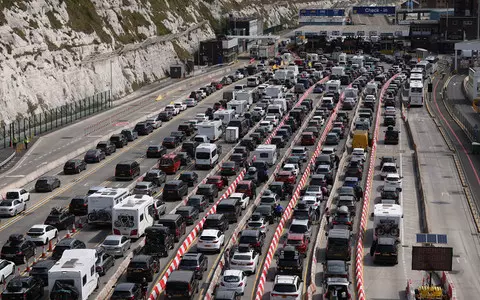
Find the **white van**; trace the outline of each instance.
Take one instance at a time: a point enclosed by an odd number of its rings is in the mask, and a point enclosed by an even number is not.
[[[140,238],[145,232],[146,228],[154,224],[154,218],[155,214],[153,197],[146,195],[133,195],[126,198],[125,202],[115,205],[112,210],[112,232],[116,235],[123,235],[132,238]]]
[[[264,162],[271,166],[275,164],[277,160],[278,156],[277,147],[276,145],[267,145],[263,144],[258,146],[257,147],[254,151],[254,156],[256,157],[256,161],[259,161]]]
[[[51,297],[53,293],[59,293],[68,298],[68,296],[61,291],[69,291],[69,289],[75,289],[78,294],[80,300],[87,300],[97,287],[98,285],[99,276],[96,270],[97,250],[93,249],[75,249],[64,251],[60,260],[55,263],[48,271],[48,289]]]
[[[246,87],[246,85],[244,84],[238,84],[234,86],[234,90],[236,91],[240,91],[245,89]]]
[[[210,169],[214,167],[219,161],[219,157],[221,153],[221,147],[211,143],[205,143],[198,145],[195,151],[195,165],[197,169],[205,168]]]
[[[87,216],[88,224],[110,224],[112,220],[111,218],[111,214],[113,206],[123,202],[129,194],[129,190],[125,188],[104,188],[93,194],[88,197],[88,214]]]
[[[257,87],[260,83],[258,78],[254,76],[252,76],[247,78],[247,86],[250,87]]]

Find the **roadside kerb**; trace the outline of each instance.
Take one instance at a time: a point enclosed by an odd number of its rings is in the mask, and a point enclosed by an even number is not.
[[[249,207],[241,221],[237,225],[237,227],[231,237],[224,249],[228,249],[236,243],[238,234],[243,230],[253,211],[256,206],[260,202],[261,196],[266,189],[268,189],[269,184],[275,180],[275,175],[279,170],[281,166],[285,160],[289,155],[291,151],[296,145],[301,136],[303,129],[307,127],[308,123],[306,121],[298,131],[293,140],[290,146],[286,151],[267,181],[262,188],[255,199],[252,206]],[[216,268],[211,281],[207,289],[205,297],[210,300],[214,292],[218,283],[219,278],[223,271],[223,267],[225,266],[225,258],[226,257],[222,256],[217,267]],[[308,96],[308,90],[305,95],[297,102],[300,103]],[[271,138],[264,143],[268,145],[271,141]],[[274,136],[276,131],[273,131],[271,135]],[[285,118],[282,122],[288,118],[288,113]],[[310,115],[315,112],[311,111]],[[281,127],[280,123],[277,128]],[[310,117],[305,119],[312,118]]]
[[[370,157],[370,163],[367,175],[366,184],[361,215],[360,225],[357,239],[355,263],[355,273],[357,293],[357,298],[360,300],[366,300],[366,297],[363,282],[363,257],[364,253],[363,240],[365,233],[368,220],[369,205],[370,199],[370,194],[372,186],[373,175],[375,167],[375,163],[377,142],[380,122],[381,106],[385,92],[390,84],[398,75],[397,73],[387,81],[381,90],[377,106],[377,112]]]
[[[264,288],[269,268],[274,255],[275,250],[277,246],[284,227],[287,221],[290,219],[293,208],[296,204],[297,201],[300,196],[300,191],[305,184],[307,179],[310,175],[310,167],[312,163],[314,163],[316,158],[320,152],[324,141],[336,117],[338,110],[344,99],[344,94],[342,91],[339,101],[331,114],[320,139],[316,149],[313,154],[303,175],[300,180],[299,184],[296,189],[293,196],[283,214],[280,223],[277,227],[272,241],[267,254],[262,272],[257,288],[255,299],[260,300],[263,298]]]
[[[86,146],[78,148],[68,154],[45,165],[39,168],[35,171],[31,173],[11,184],[5,187],[0,190],[0,195],[4,195],[8,190],[19,188],[24,186],[46,173],[65,163],[67,161],[81,155],[91,148],[91,144]],[[95,140],[92,144],[95,145],[99,142],[109,138],[112,133],[104,134],[101,138]],[[127,125],[126,126],[113,128],[120,131],[128,128],[131,126]],[[136,123],[142,121],[147,117],[144,116],[130,123]],[[162,108],[151,113],[153,114],[157,114],[164,109]],[[102,113],[102,114],[110,112],[106,111]],[[226,68],[230,71],[232,68]],[[211,75],[212,77],[219,75]],[[50,134],[56,133],[54,132],[48,133]],[[97,117],[101,115],[101,114],[98,114]]]

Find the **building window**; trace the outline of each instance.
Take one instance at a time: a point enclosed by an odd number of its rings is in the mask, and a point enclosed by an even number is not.
[[[459,25],[456,23],[459,23],[455,20],[453,20],[452,23],[452,25]]]

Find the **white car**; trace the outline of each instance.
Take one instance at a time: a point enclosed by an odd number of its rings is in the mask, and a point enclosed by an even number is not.
[[[370,100],[375,102],[376,100],[376,99],[375,95],[366,95],[365,100]]]
[[[258,253],[252,249],[244,250],[240,250],[235,251],[231,259],[230,264],[230,269],[243,271],[251,274],[255,274],[259,260],[259,253]]]
[[[362,148],[354,148],[352,152],[352,157],[361,157],[363,161],[366,161],[366,151]]]
[[[207,117],[205,113],[199,113],[195,115],[195,119],[199,121],[200,122],[208,121],[209,119],[208,115]]]
[[[191,119],[193,120],[189,120],[185,122],[193,125],[195,129],[198,129],[197,125],[199,125],[197,124],[201,122],[200,121],[196,119]]]
[[[267,115],[265,119],[265,121],[269,121],[271,123],[275,126],[277,126],[279,121],[277,116],[275,115]]]
[[[315,116],[314,115],[313,120],[315,120],[319,121],[320,125],[323,126],[325,122],[324,118],[321,116]]]
[[[290,171],[296,176],[298,176],[300,172],[300,170],[298,164],[285,164],[282,168],[283,171]]]
[[[15,200],[4,200],[0,202],[0,215],[4,216],[8,216],[12,217],[17,215],[19,213],[26,210],[26,204],[25,202],[18,199],[13,199]]]
[[[267,231],[268,222],[262,215],[258,213],[254,213],[251,217],[247,223],[247,229],[256,230],[260,230],[261,233],[265,234]]]
[[[315,186],[311,185],[313,186],[308,186],[303,197],[307,197],[309,196],[314,198],[318,201],[322,201],[323,199],[323,194],[321,188],[321,186]]]
[[[321,152],[322,155],[332,155],[336,153],[336,149],[333,147],[324,147]]]
[[[266,190],[262,195],[260,199],[260,205],[269,205],[274,206],[280,203],[280,198],[277,194],[270,191],[271,190]]]
[[[223,246],[225,241],[225,237],[223,233],[219,230],[213,229],[205,229],[207,230],[203,230],[202,234],[201,234],[197,243],[197,250],[200,251],[213,251],[220,252]]]
[[[254,107],[253,111],[252,113],[256,115],[260,115],[258,116],[263,117],[265,114],[265,110],[261,107]]]
[[[395,163],[384,163],[381,169],[381,179],[384,180],[388,174],[397,174],[398,176],[398,171],[397,167]]]
[[[244,273],[243,271],[237,270],[225,270],[221,279],[220,284],[218,288],[219,291],[234,291],[239,295],[244,295],[245,287],[247,283],[247,277]]]
[[[5,279],[11,275],[14,275],[15,271],[15,263],[12,262],[7,260],[1,259],[0,260],[0,282],[6,282]]]
[[[38,224],[40,225],[33,225],[29,230],[26,235],[26,239],[31,241],[35,243],[40,243],[44,245],[47,245],[48,243],[56,238],[58,234],[58,229],[50,225]]]
[[[317,195],[312,193],[312,194],[307,195],[307,194],[302,197],[301,200],[304,203],[308,206],[314,208],[312,209],[316,209],[320,206],[321,202],[317,196]]]
[[[204,99],[207,97],[207,93],[205,91],[201,90],[196,90],[194,91],[200,94],[201,94],[201,98]]]
[[[264,128],[265,128],[266,131],[270,133],[271,132],[272,132],[274,128],[273,124],[269,121],[262,121],[259,123],[259,127]]]
[[[303,298],[303,283],[299,276],[293,275],[276,275],[274,281],[273,289],[270,293],[270,300],[278,300],[282,299],[295,300],[299,300]]]
[[[244,79],[245,77],[243,73],[238,72],[234,75],[239,79]]]
[[[168,112],[171,112],[173,115],[174,116],[178,115],[180,111],[179,108],[175,107],[175,105],[167,105],[164,110]]]
[[[179,109],[180,112],[185,110],[187,109],[187,105],[181,102],[174,102],[174,106]]]
[[[238,199],[241,204],[242,209],[245,210],[248,206],[250,201],[250,197],[246,195],[243,193],[233,193],[227,198]]]
[[[186,98],[188,99],[184,100],[184,104],[188,107],[195,107],[197,105],[197,101],[195,99],[191,98]]]
[[[401,176],[397,173],[388,173],[385,178],[384,181],[384,186],[389,186],[394,187],[398,190],[401,191],[402,189],[402,176]]]
[[[30,193],[24,189],[11,189],[13,190],[9,190],[6,194],[6,197],[4,197],[8,200],[20,199],[20,200],[25,202],[30,200]]]
[[[155,116],[154,118],[150,118],[145,121],[150,124],[151,124],[154,129],[157,129],[161,127],[162,125],[162,121],[158,119]]]
[[[390,106],[386,106],[388,107],[385,107],[384,114],[386,116],[395,116],[396,114],[396,112],[395,107]]]

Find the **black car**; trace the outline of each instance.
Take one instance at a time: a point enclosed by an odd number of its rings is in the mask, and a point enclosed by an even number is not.
[[[150,145],[147,149],[146,153],[146,157],[149,158],[159,158],[166,154],[167,152],[167,148],[161,145]]]
[[[268,220],[270,224],[273,224],[274,222],[274,211],[271,205],[260,205],[255,209],[254,213],[258,213],[260,214]]]
[[[184,123],[186,124],[180,124],[177,129],[179,132],[183,132],[186,136],[190,136],[195,133],[195,128],[192,124],[188,123]]]
[[[173,113],[172,113],[168,111],[163,111],[158,114],[158,119],[159,119],[163,122],[167,122],[173,119]]]
[[[112,154],[112,153],[116,152],[116,146],[112,143],[109,141],[102,141],[97,144],[96,149],[99,149],[103,151],[107,156]]]
[[[152,182],[156,184],[157,186],[161,186],[161,184],[165,183],[167,174],[161,170],[157,169],[152,169],[148,171],[143,178],[143,181]]]
[[[29,273],[29,275],[42,281],[43,285],[44,286],[48,286],[48,271],[55,265],[56,261],[54,260],[40,260],[35,264],[33,265],[31,270]]]
[[[232,161],[236,163],[239,168],[246,168],[248,163],[247,161],[248,157],[247,158],[246,154],[238,153],[233,153],[230,157],[229,161]]]
[[[88,214],[88,196],[80,195],[72,198],[69,205],[69,213],[75,216],[84,216]]]
[[[160,267],[159,262],[153,257],[149,255],[135,255],[131,260],[127,268],[127,273],[126,278],[128,282],[142,282],[142,278],[146,278],[147,282],[151,282],[154,278],[154,274],[158,272]]]
[[[218,196],[219,190],[218,192],[218,187],[214,184],[200,184],[197,189],[196,194],[205,196],[209,201],[210,202],[214,202],[215,200]]]
[[[87,165],[85,161],[80,159],[69,159],[64,165],[64,169],[63,167],[64,173],[65,175],[72,174],[77,174],[81,172],[82,171],[86,170],[86,165]]]
[[[181,152],[187,152],[190,157],[194,157],[195,155],[195,151],[196,147],[201,143],[194,141],[186,141],[188,142],[183,142],[181,149]]]
[[[104,248],[99,248],[98,250],[97,248],[97,253],[96,270],[99,275],[100,276],[104,276],[108,270],[114,266],[115,262],[115,258],[106,252]]]
[[[110,137],[110,142],[112,142],[116,147],[117,148],[122,148],[128,144],[128,139],[122,134],[115,134]]]
[[[54,260],[58,260],[62,257],[63,253],[65,250],[78,249],[86,249],[86,247],[85,243],[81,241],[74,238],[64,238],[56,244],[51,257]]]
[[[135,125],[134,129],[140,136],[145,135],[147,135],[153,132],[153,127],[149,124],[146,122],[140,122]]]
[[[223,176],[231,176],[236,175],[239,170],[239,166],[236,162],[232,161],[227,161],[222,164],[220,174]]]
[[[278,274],[295,275],[301,276],[303,267],[304,256],[297,251],[294,246],[287,246],[280,250],[277,261],[277,270],[276,268]]]
[[[91,149],[87,151],[84,157],[84,161],[87,163],[92,163],[99,162],[104,159],[106,158],[106,156],[104,152],[102,150],[98,149]]]
[[[176,148],[179,144],[180,142],[178,138],[177,137],[169,136],[163,139],[162,145],[167,148],[170,149]]]
[[[348,278],[349,270],[349,263],[345,261],[341,260],[327,260],[324,264],[324,279],[335,277],[346,278]]]
[[[143,300],[144,298],[142,292],[142,287],[140,283],[135,283],[123,282],[125,283],[120,283],[116,285],[110,298],[110,300]]]
[[[249,245],[254,249],[261,255],[262,251],[262,247],[264,243],[265,239],[265,234],[260,231],[261,230],[251,229],[241,230],[240,236],[238,242],[239,244],[248,245]]]
[[[195,207],[197,209],[201,212],[204,212],[205,210],[209,205],[208,199],[205,196],[201,195],[192,195],[192,196],[188,198],[186,205],[189,206]]]
[[[35,191],[38,192],[50,192],[54,190],[55,188],[59,188],[61,184],[60,180],[56,177],[50,176],[44,176],[39,178],[36,182],[35,187]]]
[[[44,223],[46,225],[51,225],[55,227],[60,230],[70,228],[75,222],[75,215],[71,214],[66,208],[52,208],[51,212],[50,213]]]
[[[195,185],[198,181],[198,174],[195,172],[183,172],[178,179],[188,184],[189,187],[191,187]]]
[[[42,299],[44,295],[44,291],[43,282],[35,277],[29,276],[16,276],[9,281],[5,289],[1,295],[3,300],[11,300],[22,299],[31,300]]]
[[[249,137],[245,137],[241,139],[240,146],[244,146],[245,147],[250,151],[254,151],[256,147],[257,144],[253,138]]]
[[[176,155],[180,158],[181,164],[181,166],[186,166],[190,164],[192,160],[188,153],[186,152],[180,152]]]
[[[186,136],[185,132],[181,131],[174,131],[170,133],[170,136],[177,138],[178,141],[179,139],[179,143],[181,143],[185,141],[186,140]]]
[[[184,255],[181,260],[178,269],[179,270],[195,271],[195,276],[200,280],[204,279],[203,278],[204,273],[208,268],[208,258],[202,253],[193,253],[189,252]]]
[[[386,126],[396,126],[396,118],[393,116],[385,116],[383,120],[383,125]]]
[[[199,218],[199,210],[196,208],[192,206],[181,206],[179,207],[178,207],[175,213],[176,214],[182,215],[185,220],[187,225],[191,225],[195,223],[193,222]]]
[[[28,240],[21,234],[11,234],[9,238],[5,245],[2,247],[1,252],[0,258],[9,260],[13,262],[18,265],[21,264],[26,264],[31,257],[35,256],[36,252],[36,246],[34,242]]]

